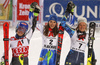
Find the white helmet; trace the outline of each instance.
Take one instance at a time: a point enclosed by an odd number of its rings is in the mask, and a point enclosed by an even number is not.
[[[81,22],[85,22],[87,25],[87,19],[84,17],[78,17],[77,22],[78,20],[78,24]]]

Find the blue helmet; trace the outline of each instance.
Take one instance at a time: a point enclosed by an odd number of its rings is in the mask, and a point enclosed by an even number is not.
[[[28,29],[28,24],[26,22],[22,21],[18,23],[16,29],[16,33],[18,29],[20,31],[21,31],[25,33],[26,33],[26,32]]]

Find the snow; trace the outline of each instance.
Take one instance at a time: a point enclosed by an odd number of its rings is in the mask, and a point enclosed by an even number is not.
[[[41,52],[42,44],[42,38],[41,33],[37,30],[36,29],[32,37],[30,42],[29,55],[29,65],[37,65],[39,57]],[[70,40],[69,36],[65,31],[64,38],[64,39],[62,47],[62,51],[61,54],[62,52],[61,56],[60,65],[64,65],[65,59],[69,51],[70,47]],[[99,51],[100,47],[99,44],[100,46],[99,40],[100,42],[100,32],[96,32],[95,35],[94,48],[95,54],[97,61],[96,65],[99,65],[100,63],[100,49]],[[3,29],[4,28],[0,27],[0,59],[3,54],[4,47],[3,44]],[[10,37],[15,35],[15,29],[14,28],[10,28],[10,36],[9,34]],[[11,54],[11,50],[10,48],[9,59],[9,63],[11,61],[12,53]],[[85,65],[86,65],[87,59],[86,61],[87,57],[87,49],[86,47],[85,60]]]

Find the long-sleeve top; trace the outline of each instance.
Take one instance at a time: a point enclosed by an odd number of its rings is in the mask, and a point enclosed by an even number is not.
[[[29,23],[30,26],[29,31],[24,35],[26,36],[20,39],[18,39],[14,36],[10,38],[9,43],[9,48],[13,49],[12,50],[12,57],[19,57],[20,54],[24,54],[24,57],[27,57],[28,56],[29,48],[29,42],[32,36],[35,29],[35,28],[37,21],[37,17],[35,17],[33,16],[33,12],[29,12],[29,21],[30,25]]]
[[[79,39],[77,35],[77,34],[81,34],[82,33],[77,33],[77,31],[73,29],[69,26],[66,24],[67,18],[64,16],[61,21],[61,24],[62,26],[69,35],[71,39],[71,44],[70,49],[80,52],[84,53],[85,51],[86,45],[87,47],[88,39],[88,34],[86,32],[86,36],[85,39]],[[66,41],[66,43],[67,43],[67,42]]]

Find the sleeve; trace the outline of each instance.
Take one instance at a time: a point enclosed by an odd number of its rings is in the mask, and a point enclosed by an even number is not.
[[[33,16],[33,12],[29,12],[29,23],[30,27],[27,33],[26,32],[26,37],[30,40],[32,36],[36,26],[37,22],[37,16]]]
[[[44,25],[43,24],[38,22],[36,26],[37,29],[42,33],[43,33],[43,29]]]
[[[4,54],[1,58],[0,64],[2,62],[4,62],[4,56],[5,58]]]
[[[34,31],[32,29],[34,28],[35,30],[35,27],[31,28],[30,28],[27,35],[25,36],[30,40]],[[43,24],[41,23],[37,23],[36,26],[37,29],[42,33],[43,33]]]
[[[76,30],[72,29],[69,25],[68,27],[68,24],[66,24],[67,19],[66,16],[64,16],[61,21],[61,24],[62,26],[67,32],[70,36],[71,37],[72,37],[75,31]]]

